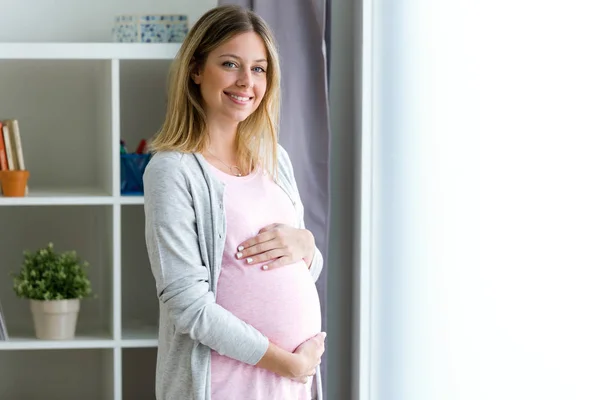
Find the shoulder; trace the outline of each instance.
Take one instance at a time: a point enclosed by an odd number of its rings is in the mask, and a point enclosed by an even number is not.
[[[162,152],[157,152],[152,155],[147,167],[147,169],[159,169],[165,166],[175,166],[181,164],[184,154],[184,153],[173,151],[160,151]]]
[[[168,184],[170,182],[185,180],[184,163],[185,153],[170,151],[168,152],[158,152],[153,154],[144,172],[144,185],[153,185],[159,182],[163,185]]]

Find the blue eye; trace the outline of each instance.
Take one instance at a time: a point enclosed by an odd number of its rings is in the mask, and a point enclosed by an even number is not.
[[[234,68],[236,66],[235,63],[228,61],[227,61],[222,64],[222,65],[229,68]]]
[[[262,73],[266,72],[265,69],[259,66],[260,67],[254,67],[253,70],[255,72]]]

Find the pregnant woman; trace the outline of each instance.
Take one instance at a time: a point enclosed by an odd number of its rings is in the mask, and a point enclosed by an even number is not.
[[[153,156],[144,174],[147,248],[160,306],[159,340],[156,377],[156,398],[163,400],[310,400],[313,392],[320,398],[319,364],[324,347],[319,301],[315,284],[323,265],[322,255],[315,246],[313,234],[304,227],[303,208],[288,154],[277,142],[280,89],[279,63],[273,36],[263,20],[251,11],[232,6],[210,9],[191,29],[172,66],[166,120],[152,142]]]

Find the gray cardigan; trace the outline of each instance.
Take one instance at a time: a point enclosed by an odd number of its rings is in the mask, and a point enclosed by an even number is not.
[[[153,156],[144,173],[145,238],[152,271],[155,279],[160,311],[159,336],[156,376],[156,399],[161,400],[210,400],[210,350],[254,366],[268,349],[268,340],[263,334],[216,303],[215,299],[226,235],[226,221],[223,203],[224,185],[212,175],[203,156],[198,153],[158,152]],[[275,181],[289,196],[297,211],[299,228],[304,228],[303,207],[294,177],[292,165],[286,151],[279,145],[278,152],[278,177]],[[323,257],[317,248],[309,271],[316,282],[323,266]],[[319,370],[313,386],[318,399],[322,399]]]

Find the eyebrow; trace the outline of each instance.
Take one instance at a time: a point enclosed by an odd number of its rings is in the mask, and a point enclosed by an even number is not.
[[[223,55],[219,56],[220,58],[225,57],[229,57],[234,58],[240,60],[242,59],[240,57],[233,54],[221,54]],[[265,59],[260,59],[258,60],[253,61],[257,63],[260,62],[269,62]]]

